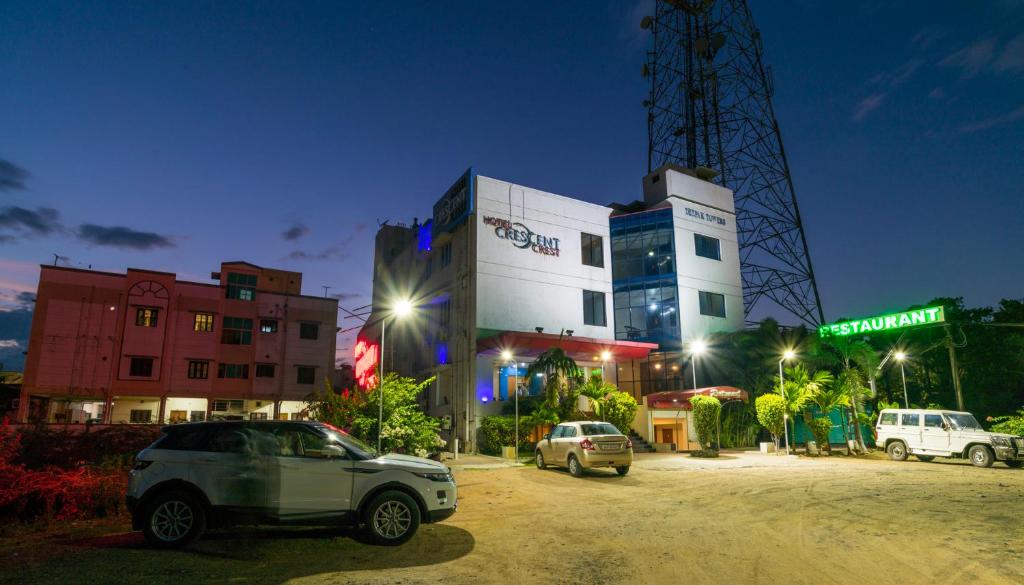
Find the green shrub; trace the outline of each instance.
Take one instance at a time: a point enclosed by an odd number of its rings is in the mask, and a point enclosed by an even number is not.
[[[1020,408],[1015,415],[995,417],[989,417],[986,421],[996,423],[991,426],[991,432],[1007,433],[1020,436],[1024,436],[1024,408]]]
[[[633,396],[626,392],[618,391],[613,391],[604,398],[598,401],[599,416],[602,420],[611,424],[624,434],[628,435],[630,431],[639,406]]]
[[[785,416],[787,404],[786,400],[778,394],[770,393],[758,397],[755,401],[755,406],[758,422],[771,433],[775,446],[777,452],[779,445],[779,440],[785,429]]]
[[[721,402],[715,397],[697,395],[690,399],[693,414],[695,431],[702,451],[710,450],[711,444],[717,433],[721,409]]]
[[[833,425],[832,421],[826,417],[812,419],[808,424],[816,442],[819,452],[825,449],[830,450],[829,435]]]
[[[515,417],[506,415],[494,415],[482,417],[478,437],[478,446],[480,451],[485,454],[498,455],[501,451],[501,446],[515,446]],[[529,433],[533,426],[525,417],[520,417],[519,426],[519,441],[520,451],[532,452],[532,443],[528,442]]]

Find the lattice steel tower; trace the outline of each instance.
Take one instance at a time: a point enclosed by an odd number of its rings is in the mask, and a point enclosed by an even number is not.
[[[823,322],[824,318],[791,177],[771,99],[773,92],[770,70],[762,61],[763,44],[745,0],[656,0],[655,15],[644,17],[640,26],[653,32],[653,49],[649,51],[643,74],[650,80],[650,98],[644,103],[648,110],[648,172],[669,161],[694,170],[700,176],[734,190],[745,308],[747,318],[762,299],[769,299],[811,327]]]

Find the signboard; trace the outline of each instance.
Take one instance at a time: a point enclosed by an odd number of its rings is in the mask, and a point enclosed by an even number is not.
[[[450,231],[460,224],[473,212],[475,181],[471,166],[445,193],[435,204],[433,208],[432,231],[434,235]]]
[[[819,336],[823,338],[835,336],[845,336],[895,330],[922,325],[926,325],[945,322],[943,306],[938,306],[862,319],[845,321],[819,327]]]
[[[689,207],[685,207],[684,212],[686,216],[709,223],[714,225],[725,226],[727,223],[725,218],[706,212],[694,209]]]
[[[559,256],[560,252],[559,245],[560,239],[535,233],[522,223],[514,222],[500,218],[485,216],[483,220],[484,225],[493,226],[496,237],[508,240],[517,248],[524,249],[529,249],[534,252],[542,255]]]
[[[355,365],[354,370],[356,381],[360,387],[366,389],[376,386],[377,380],[377,368],[380,356],[379,345],[365,340],[358,340],[354,349],[354,355]]]

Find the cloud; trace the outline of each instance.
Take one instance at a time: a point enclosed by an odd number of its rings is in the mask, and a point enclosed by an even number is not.
[[[299,250],[294,251],[288,254],[286,258],[292,260],[317,260],[344,259],[350,256],[349,254],[340,250],[336,247],[331,247],[319,252],[310,252]]]
[[[0,210],[0,227],[11,228],[33,236],[48,235],[61,229],[61,225],[59,221],[59,213],[56,209],[45,207],[37,207],[35,211],[17,206],[8,206]]]
[[[945,37],[945,31],[936,27],[926,27],[918,32],[911,39],[910,44],[914,47],[921,50],[926,50],[944,37]]]
[[[292,241],[297,240],[309,233],[309,228],[301,223],[296,223],[286,230],[281,234],[282,238],[287,241]]]
[[[875,93],[864,98],[856,105],[853,117],[854,121],[860,122],[864,120],[866,116],[879,107],[887,94],[883,93]]]
[[[945,90],[941,87],[935,87],[929,92],[928,97],[934,99],[939,100],[943,99],[946,95]]]
[[[1024,104],[1014,110],[1004,114],[983,119],[973,123],[965,124],[959,127],[960,133],[970,133],[983,130],[1010,123],[1024,118]]]
[[[32,317],[32,307],[0,310],[0,361],[5,369],[18,371],[22,369],[24,364],[24,356],[23,351],[27,346]]]
[[[26,190],[25,182],[30,175],[26,170],[4,159],[0,159],[0,191]]]
[[[19,348],[20,344],[18,340],[12,339],[0,339],[0,349],[4,349]]]
[[[1001,72],[1024,71],[1024,33],[1021,33],[1007,42],[999,56],[993,64],[994,69]]]
[[[331,297],[336,299],[340,301],[344,301],[351,300],[362,297],[363,295],[359,293],[354,293],[342,292],[329,295]]]
[[[364,222],[357,222],[355,225],[355,231],[358,233],[364,232],[368,227],[368,224]]]
[[[93,224],[82,224],[78,230],[78,238],[94,245],[141,250],[148,250],[156,248],[171,248],[176,246],[170,237],[151,232],[144,232],[121,226],[104,227]]]
[[[963,79],[967,79],[975,76],[983,70],[990,62],[995,54],[996,38],[990,37],[975,42],[950,54],[939,62],[940,66],[960,69]]]
[[[13,236],[5,234],[0,234],[0,245],[14,243],[18,240]]]

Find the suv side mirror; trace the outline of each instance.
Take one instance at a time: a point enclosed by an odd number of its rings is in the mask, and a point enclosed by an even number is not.
[[[332,444],[327,444],[320,451],[322,457],[330,459],[337,458],[348,458],[348,453],[344,448],[338,445]]]
[[[942,427],[943,430],[948,431],[952,428],[951,427],[949,423],[943,422]]]

